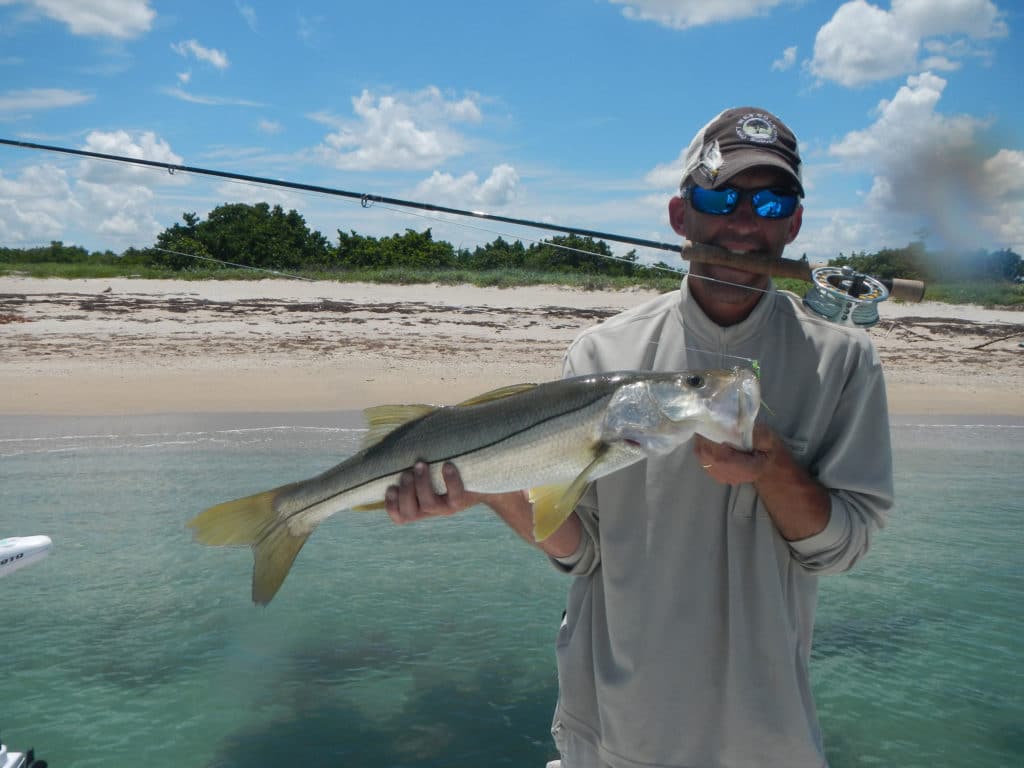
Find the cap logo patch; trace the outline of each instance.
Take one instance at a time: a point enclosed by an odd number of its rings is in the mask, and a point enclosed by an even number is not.
[[[778,131],[775,125],[763,115],[757,114],[744,115],[737,123],[736,132],[739,138],[743,140],[761,144],[774,143],[778,137]]]
[[[701,153],[699,166],[701,170],[707,178],[713,181],[717,178],[723,164],[723,158],[719,146],[719,142],[716,140],[709,144],[705,144]]]

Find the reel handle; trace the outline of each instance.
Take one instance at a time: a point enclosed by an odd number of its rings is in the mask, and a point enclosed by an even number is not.
[[[729,267],[771,276],[795,279],[810,283],[812,279],[812,267],[806,260],[777,259],[761,252],[736,253],[729,250],[708,244],[685,241],[681,250],[682,259]],[[893,278],[880,281],[889,291],[891,297],[914,303],[924,300],[925,285],[922,281]]]

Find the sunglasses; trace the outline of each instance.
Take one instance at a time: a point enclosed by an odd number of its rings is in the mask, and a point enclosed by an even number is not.
[[[753,190],[745,190],[728,187],[717,189],[708,189],[695,185],[686,185],[681,190],[683,199],[688,199],[696,210],[702,213],[712,215],[727,215],[733,213],[743,197],[749,196],[753,211],[758,217],[768,219],[783,219],[792,216],[799,204],[799,195],[791,190],[768,188]]]

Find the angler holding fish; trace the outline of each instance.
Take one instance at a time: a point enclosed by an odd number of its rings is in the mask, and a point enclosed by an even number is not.
[[[752,434],[752,450],[739,450],[716,438],[698,435],[691,446],[655,455],[596,480],[558,529],[536,544],[573,578],[556,644],[559,690],[552,731],[564,768],[733,768],[756,766],[819,768],[827,764],[808,674],[818,577],[849,570],[865,553],[894,500],[885,385],[878,357],[864,330],[830,324],[804,306],[796,296],[776,291],[768,275],[695,261],[680,289],[613,318],[579,336],[564,358],[567,377],[619,370],[674,371],[724,367],[739,357],[760,360],[765,409]],[[777,260],[800,231],[804,191],[796,136],[779,118],[760,108],[744,107],[723,111],[696,134],[686,152],[680,194],[668,202],[669,223],[681,237],[739,252],[762,252]],[[447,494],[439,495],[433,480],[438,468],[419,463],[387,491],[387,510],[396,522],[407,522],[487,503],[526,540],[533,541],[533,513],[527,493],[481,494],[450,463],[443,465]]]

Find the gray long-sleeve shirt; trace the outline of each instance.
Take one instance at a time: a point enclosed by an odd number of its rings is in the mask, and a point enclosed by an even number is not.
[[[831,515],[825,530],[805,540],[787,541],[778,532],[752,485],[726,486],[709,479],[688,444],[667,456],[652,458],[595,482],[577,509],[584,532],[557,647],[560,692],[554,727],[570,729],[597,748],[603,761],[616,768],[692,768],[774,766],[821,768],[825,758],[808,675],[818,576],[848,570],[867,550],[872,530],[881,525],[892,502],[891,450],[884,384],[878,357],[864,330],[841,328],[809,313],[795,296],[772,289],[744,322],[723,329],[710,321],[690,297],[685,279],[681,288],[586,331],[570,346],[565,363],[566,375],[624,369],[678,370],[729,367],[755,357],[762,371],[763,420],[782,437],[792,454],[831,494]]]

